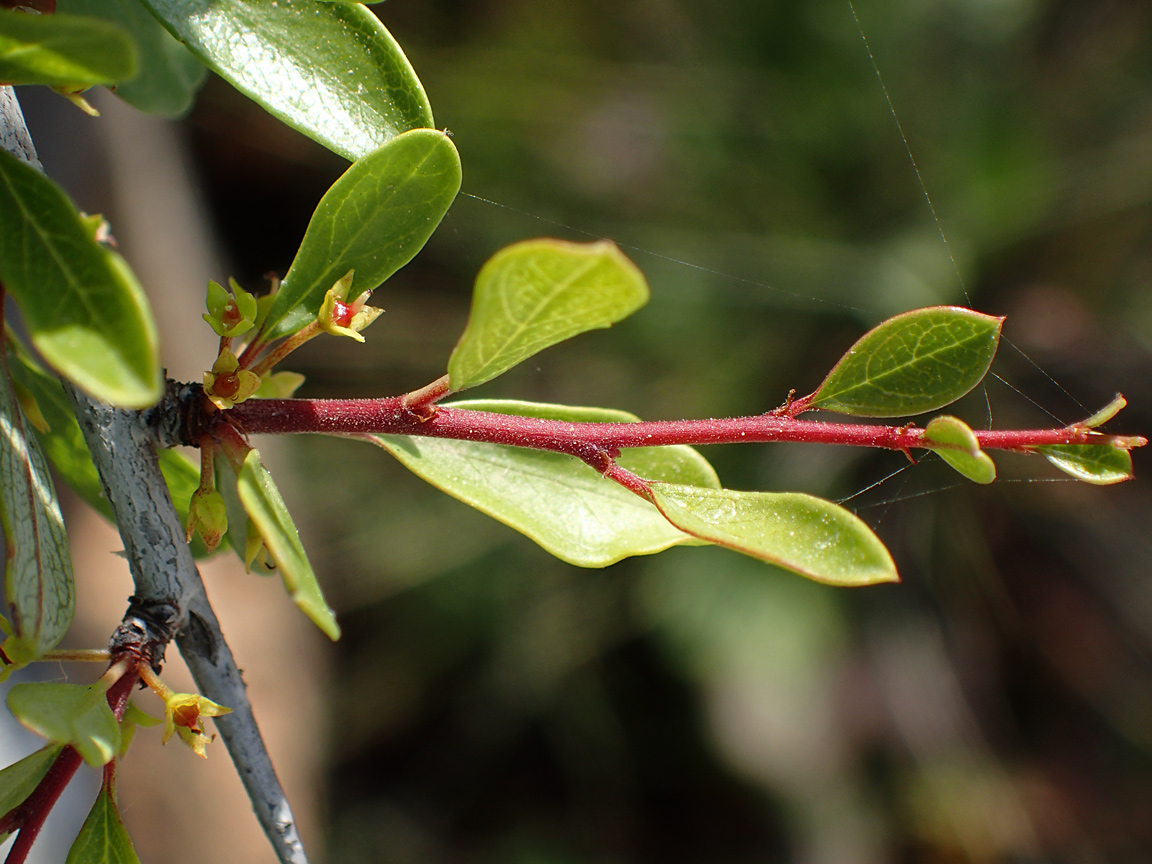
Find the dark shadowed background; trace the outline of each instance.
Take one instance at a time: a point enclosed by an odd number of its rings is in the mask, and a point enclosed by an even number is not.
[[[287,678],[327,719],[295,747],[320,763],[307,787],[320,801],[305,838],[331,864],[740,864],[754,862],[1152,861],[1152,517],[1147,454],[1135,453],[1137,481],[1106,489],[1070,482],[1039,458],[997,455],[1000,483],[976,488],[931,457],[912,467],[902,455],[787,444],[707,449],[726,487],[810,492],[846,502],[889,543],[904,583],[849,591],[818,586],[729,552],[689,547],[586,572],[554,560],[517,534],[424,485],[379,450],[319,437],[282,446],[278,473],[346,635],[320,660],[288,661]],[[366,341],[316,339],[287,365],[309,377],[300,395],[393,395],[442,375],[480,265],[503,244],[533,236],[615,239],[648,275],[654,298],[635,318],[545,352],[475,394],[623,408],[650,419],[760,413],[815,387],[836,359],[868,326],[907,308],[949,302],[1008,317],[992,376],[953,410],[974,427],[1060,425],[1084,418],[1122,391],[1132,404],[1108,429],[1148,435],[1152,417],[1152,5],[1114,0],[859,0],[855,7],[920,172],[913,167],[847,0],[394,0],[374,8],[404,46],[464,161],[464,192],[427,248],[374,297],[387,310]],[[187,155],[223,263],[192,281],[234,276],[249,290],[286,271],[312,208],[345,163],[273,120],[218,80],[210,80],[174,139]],[[290,607],[270,589],[262,602]]]

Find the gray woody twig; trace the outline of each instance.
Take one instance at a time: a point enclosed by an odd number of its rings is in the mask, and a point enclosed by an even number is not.
[[[215,721],[250,798],[257,817],[282,864],[307,864],[307,857],[298,836],[292,812],[277,777],[248,701],[245,685],[210,604],[158,465],[156,426],[165,420],[157,409],[141,412],[118,409],[98,402],[64,382],[116,519],[134,580],[136,606],[168,607],[177,625],[177,644],[201,692],[213,701],[233,708],[232,713]],[[0,86],[0,147],[42,170],[12,87]]]

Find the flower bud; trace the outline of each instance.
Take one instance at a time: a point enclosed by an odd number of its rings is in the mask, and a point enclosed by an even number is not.
[[[258,303],[254,295],[244,290],[235,280],[230,278],[229,282],[231,293],[214,281],[209,281],[205,305],[209,312],[202,317],[220,337],[232,337],[239,336],[249,331],[253,326],[258,314]]]

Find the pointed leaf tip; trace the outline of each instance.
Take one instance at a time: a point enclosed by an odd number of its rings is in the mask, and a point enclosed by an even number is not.
[[[64,864],[141,864],[118,810],[114,785],[105,783],[71,848]]]
[[[866,524],[855,515],[831,502],[801,493],[742,492],[652,482],[651,491],[654,503],[672,524],[693,536],[744,553],[819,582],[842,586],[860,586],[899,581],[898,573],[887,549]]]
[[[856,416],[879,417],[910,416],[941,408],[964,396],[984,378],[996,352],[1003,319],[959,307],[931,307],[904,313],[881,323],[858,340],[833,368],[807,406]]]

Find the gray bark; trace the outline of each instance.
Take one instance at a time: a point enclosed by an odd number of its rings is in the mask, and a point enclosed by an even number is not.
[[[133,610],[163,609],[163,618],[175,623],[177,644],[203,696],[231,708],[233,713],[214,719],[239,774],[259,821],[282,864],[308,864],[291,809],[278,780],[249,703],[244,682],[210,604],[157,461],[156,447],[173,445],[172,427],[163,410],[128,411],[100,403],[64,382],[112,508],[125,548],[135,586]],[[0,147],[42,170],[12,87],[0,86]]]

